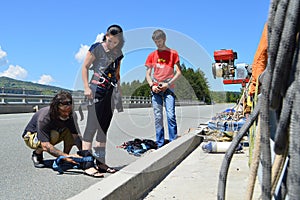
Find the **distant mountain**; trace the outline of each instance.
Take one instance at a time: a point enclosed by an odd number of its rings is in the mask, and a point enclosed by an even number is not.
[[[73,91],[64,88],[53,86],[40,84],[27,81],[23,81],[10,78],[6,77],[0,77],[0,93],[4,92],[5,93],[14,93],[19,94],[24,92],[27,94],[39,94],[50,95],[56,93],[61,90],[65,90],[71,92]]]

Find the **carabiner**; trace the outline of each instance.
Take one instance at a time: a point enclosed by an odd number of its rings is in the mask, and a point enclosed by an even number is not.
[[[98,82],[101,84],[105,83],[106,79],[104,77],[100,77]]]

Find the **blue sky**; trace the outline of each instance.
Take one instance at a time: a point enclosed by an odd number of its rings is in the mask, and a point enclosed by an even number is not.
[[[152,31],[158,28],[165,30],[167,34],[167,45],[177,50],[181,58],[181,62],[187,66],[195,69],[200,68],[205,74],[212,90],[239,90],[239,85],[224,86],[221,79],[213,79],[211,71],[214,50],[223,49],[232,49],[238,53],[237,63],[246,63],[251,64],[260,38],[264,23],[267,21],[270,1],[261,1],[257,0],[249,1],[232,0],[224,1],[217,0],[201,1],[197,0],[171,1],[153,0],[149,1],[133,0],[124,1],[74,0],[53,0],[35,1],[9,0],[1,3],[0,60],[0,76],[7,76],[12,78],[71,89],[81,89],[81,65],[88,47],[96,41],[97,36],[105,32],[107,27],[112,24],[118,24],[122,26],[126,42],[124,49],[124,58],[121,68],[121,75],[122,81],[130,81],[134,79],[144,80],[145,74],[144,63],[148,53],[156,48],[151,39]]]

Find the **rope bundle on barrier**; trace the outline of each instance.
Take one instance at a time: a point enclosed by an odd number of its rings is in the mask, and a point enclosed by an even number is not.
[[[260,116],[260,145],[261,149],[260,156],[260,161],[262,168],[262,181],[261,185],[262,199],[271,199],[273,195],[271,173],[272,175],[272,168],[270,142],[270,128],[277,128],[275,136],[275,153],[280,154],[284,154],[286,147],[289,146],[288,153],[289,161],[289,165],[287,169],[287,194],[281,194],[283,199],[288,195],[289,199],[299,199],[300,195],[300,127],[299,119],[300,117],[300,78],[299,74],[300,70],[300,60],[299,50],[300,44],[298,39],[300,26],[299,21],[300,4],[299,0],[275,0],[271,2],[268,23],[268,63],[264,75],[262,86],[261,95],[254,110],[238,134],[233,140],[231,145],[224,157],[219,176],[218,195],[218,199],[225,199],[226,180],[229,166],[236,147],[258,116]],[[273,111],[280,116],[278,120],[278,124],[269,116]]]

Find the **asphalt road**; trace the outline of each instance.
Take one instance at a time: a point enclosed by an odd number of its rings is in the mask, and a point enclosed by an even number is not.
[[[96,179],[83,175],[81,171],[77,170],[72,170],[62,175],[58,175],[58,173],[50,168],[44,168],[40,169],[34,168],[31,159],[32,150],[26,146],[21,137],[23,130],[33,114],[34,113],[26,113],[24,114],[4,114],[0,115],[1,137],[0,153],[1,163],[0,184],[0,199],[10,200],[27,199],[33,200],[37,199],[42,200],[55,199],[57,200],[69,198],[81,192],[102,179]],[[155,139],[154,122],[152,108],[139,108],[137,109],[126,109],[121,113],[115,112],[112,124],[109,130],[108,135],[106,162],[112,166],[120,169],[130,164],[139,158],[129,154],[124,149],[116,148],[124,142],[136,138]],[[208,106],[189,106],[177,107],[176,111],[179,135],[183,134],[187,129],[197,127],[200,123],[204,123],[217,113],[233,105],[210,105]],[[83,121],[79,121],[80,130],[84,131],[86,117]],[[54,160],[49,154],[44,153],[45,160]],[[76,153],[76,146],[71,150]],[[63,147],[59,144],[59,148]],[[109,177],[109,174],[104,175]]]

